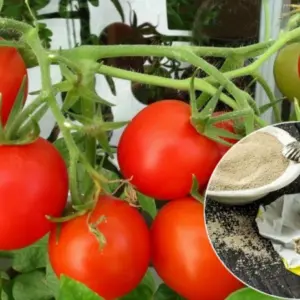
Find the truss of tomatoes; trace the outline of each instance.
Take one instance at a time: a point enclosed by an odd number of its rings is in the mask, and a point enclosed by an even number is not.
[[[10,251],[23,248],[33,244],[50,232],[48,250],[51,265],[57,276],[65,275],[84,284],[106,300],[120,298],[135,289],[141,281],[151,263],[164,282],[181,296],[193,300],[201,299],[222,300],[243,285],[226,270],[213,251],[206,233],[204,220],[203,205],[189,195],[192,183],[192,174],[196,176],[200,189],[205,187],[217,163],[228,148],[213,141],[198,133],[190,123],[190,105],[174,100],[165,100],[150,105],[139,113],[126,128],[120,140],[118,151],[118,160],[121,172],[125,178],[132,178],[132,183],[138,191],[150,197],[169,201],[158,213],[149,229],[139,210],[127,203],[110,195],[100,195],[95,208],[90,212],[55,226],[46,216],[61,217],[66,207],[69,187],[67,167],[57,149],[45,139],[39,138],[30,144],[22,145],[0,145],[0,250]],[[0,65],[5,69],[15,69],[12,73],[1,73],[0,87],[3,108],[1,112],[2,125],[6,123],[19,87],[27,73],[25,64],[17,51],[7,47],[0,50]],[[217,124],[222,128],[234,132],[233,124],[229,122]],[[101,246],[101,240],[106,242]]]

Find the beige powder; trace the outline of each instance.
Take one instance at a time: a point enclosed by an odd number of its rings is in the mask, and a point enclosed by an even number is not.
[[[283,148],[282,144],[273,136],[267,133],[261,132],[257,132],[244,139],[232,148],[224,157],[213,174],[209,186],[209,190],[218,191],[248,189],[260,187],[272,182],[282,175],[288,166],[289,162],[281,153]]]

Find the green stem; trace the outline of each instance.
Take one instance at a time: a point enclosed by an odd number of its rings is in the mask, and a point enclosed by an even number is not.
[[[270,32],[270,17],[269,0],[263,0],[263,7],[264,13],[265,25],[264,23],[265,29],[265,40],[266,42],[270,40],[271,37]]]
[[[232,79],[237,77],[241,77],[246,75],[250,75],[254,74],[261,65],[280,49],[284,46],[289,42],[299,37],[300,35],[300,28],[297,28],[281,36],[281,38],[275,41],[275,43],[270,47],[256,60],[251,64],[245,67],[235,70],[224,73],[224,74],[228,79]],[[207,77],[205,80],[211,82],[212,78]]]
[[[81,80],[82,74],[82,70],[79,64],[71,60],[66,57],[61,55],[57,55],[52,53],[49,51],[48,58],[49,58],[51,62],[58,63],[62,63],[69,67],[70,68],[80,77],[78,80],[79,81]]]
[[[188,51],[182,54],[190,60],[193,64],[194,65],[200,68],[207,74],[213,78],[222,86],[228,90],[234,97],[237,101],[238,105],[238,107],[244,107],[247,102],[244,98],[244,96],[241,90],[237,88],[237,86],[225,76],[224,77],[223,73],[214,66],[205,61],[203,58],[199,57],[193,53]]]
[[[0,43],[0,47],[7,47],[20,48],[24,48],[25,46],[25,44],[21,41],[11,41],[1,40]]]
[[[30,30],[34,28],[30,25],[26,23],[12,19],[6,18],[0,18],[0,28],[9,29],[13,29],[13,30],[18,32],[24,34],[30,31]]]
[[[159,76],[143,74],[135,72],[120,69],[103,65],[99,67],[98,73],[109,76],[119,78],[126,79],[128,80],[145,84],[153,85],[181,90],[186,90],[186,91],[190,89],[190,79],[186,79],[180,80],[176,79],[164,78]],[[210,95],[214,95],[217,91],[215,87],[201,79],[195,79],[194,84],[195,90],[199,90],[204,92]],[[226,104],[234,109],[237,109],[237,105],[235,101],[231,98],[224,94],[221,94],[220,99]]]
[[[50,62],[48,58],[47,53],[43,47],[38,35],[38,31],[33,28],[29,28],[31,29],[24,33],[24,39],[32,49],[37,59],[40,66],[41,74],[42,88],[41,97],[47,99],[50,108],[55,118],[63,136],[66,144],[68,148],[70,155],[70,160],[77,157],[78,150],[75,142],[71,134],[68,129],[64,125],[65,119],[56,101],[54,90],[52,88],[52,83],[50,74]],[[81,203],[78,198],[72,195],[72,199],[74,202],[74,204],[80,205]],[[72,182],[69,183],[72,184]]]
[[[256,81],[261,85],[264,90],[270,101],[273,105],[272,105],[274,113],[274,115],[276,123],[280,123],[281,121],[281,117],[280,112],[278,106],[276,102],[276,98],[270,87],[265,79],[258,73],[256,73],[254,77],[255,77]]]
[[[93,167],[95,167],[96,161],[96,140],[95,138],[91,136],[87,136],[86,138],[85,145],[85,155],[88,161],[91,165]],[[88,119],[92,120],[95,116],[96,108],[95,102],[91,101],[89,101],[83,97],[81,99],[81,111],[82,115]],[[82,85],[89,88],[90,89],[95,90],[95,86],[96,82],[94,73],[90,72],[87,71],[90,69],[87,69],[83,76],[82,81]],[[87,180],[90,180],[90,178],[87,178]]]
[[[76,203],[82,204],[82,200],[80,192],[78,188],[78,184],[77,169],[79,158],[79,153],[75,153],[71,160],[70,158],[69,169],[69,174],[70,188],[70,192],[72,196],[72,201],[76,206]]]
[[[61,54],[68,57],[74,55],[83,59],[91,59],[95,61],[106,58],[138,56],[146,56],[165,57],[177,59],[182,51],[190,51],[199,56],[221,57],[225,57],[233,55],[241,56],[247,58],[256,57],[262,53],[275,42],[273,41],[269,41],[243,47],[209,47],[187,46],[174,46],[170,47],[168,46],[146,45],[134,45],[134,49],[132,45],[104,46],[95,46],[85,45],[72,49],[61,50]]]

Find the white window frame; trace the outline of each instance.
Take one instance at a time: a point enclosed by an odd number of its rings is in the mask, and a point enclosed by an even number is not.
[[[270,21],[270,31],[271,39],[276,39],[284,25],[281,17],[283,13],[289,10],[288,6],[291,2],[291,0],[273,0],[269,1]],[[266,62],[262,65],[260,71],[262,75],[266,80],[276,96],[280,96],[279,90],[277,90],[273,74],[273,66],[276,55],[276,53]],[[255,96],[257,105],[261,106],[269,102],[269,100],[262,87],[258,83],[256,87],[256,92]],[[265,23],[264,10],[262,5],[261,11],[260,34],[260,41],[265,40]],[[274,117],[271,109],[262,115],[263,119],[270,124],[274,123]]]

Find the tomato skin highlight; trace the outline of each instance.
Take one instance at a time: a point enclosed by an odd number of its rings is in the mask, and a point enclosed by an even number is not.
[[[225,121],[221,121],[216,123],[215,126],[218,128],[226,130],[232,133],[236,133],[233,120],[227,120]],[[220,143],[216,143],[216,144],[219,149],[221,156],[224,156],[225,154],[231,147]],[[223,138],[222,136],[222,139],[232,144],[233,145],[238,142],[238,140],[227,138]],[[212,116],[215,117],[223,114],[227,112],[224,111],[213,112]]]
[[[131,182],[141,193],[160,200],[169,200],[183,197],[189,194],[192,184],[192,174],[196,175],[200,188],[204,188],[220,158],[220,154],[216,146],[215,142],[200,134],[196,130],[191,124],[190,120],[191,114],[191,110],[189,105],[183,102],[176,100],[162,100],[148,106],[138,113],[126,127],[120,139],[117,152],[120,169],[124,177],[128,179],[132,178]]]
[[[62,224],[57,244],[55,229],[51,232],[49,240],[49,253],[50,261],[55,272],[59,276],[63,274],[83,283],[95,292],[106,299],[114,299],[122,296],[128,293],[136,287],[142,279],[146,272],[150,261],[150,235],[149,230],[144,220],[137,210],[124,201],[108,196],[100,196],[99,200],[90,220],[94,224],[101,216],[105,216],[106,220],[100,223],[97,227],[100,232],[105,236],[107,243],[101,251],[99,243],[95,237],[89,230],[87,223],[87,215],[82,216]]]
[[[152,262],[158,274],[167,285],[179,294],[189,300],[197,300],[201,299],[212,300],[223,300],[236,290],[244,286],[243,284],[227,271],[216,255],[210,243],[205,229],[203,205],[192,198],[188,197],[168,202],[158,213],[152,225],[151,232],[152,254]]]
[[[1,122],[5,125],[8,119],[9,115],[14,103],[22,83],[25,74],[27,77],[24,90],[25,94],[24,102],[27,96],[28,90],[28,78],[27,69],[25,64],[20,54],[15,48],[11,47],[0,47],[0,64],[1,68],[0,73],[0,91],[2,95]],[[0,40],[4,40],[1,37]]]
[[[26,145],[0,145],[0,205],[0,250],[12,250],[22,248],[30,245],[40,239],[50,230],[53,225],[50,221],[46,219],[46,215],[57,217],[61,215],[66,205],[68,192],[68,178],[67,169],[65,164],[59,153],[54,146],[43,138],[40,138],[33,143]]]

